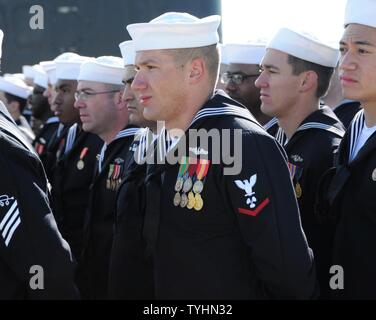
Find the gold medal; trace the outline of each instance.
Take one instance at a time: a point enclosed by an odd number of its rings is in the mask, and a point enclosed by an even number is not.
[[[193,193],[191,192],[189,192],[188,197],[188,202],[187,207],[188,209],[192,209],[194,207],[195,203],[195,198]]]
[[[82,170],[83,169],[85,165],[83,160],[81,158],[77,163],[77,168],[78,170]]]
[[[300,185],[298,182],[295,187],[295,191],[297,199],[298,198],[300,198],[302,194],[302,190]]]
[[[174,197],[173,202],[174,206],[178,206],[179,205],[181,200],[181,196],[179,192],[177,192]]]
[[[200,159],[198,165],[196,169],[196,176],[197,180],[195,182],[193,186],[193,191],[196,195],[200,194],[203,190],[204,185],[203,180],[206,176],[210,165],[210,160],[204,159]],[[203,203],[201,196],[199,202],[200,203],[196,206],[201,208],[197,210],[201,210]],[[195,208],[197,211],[196,207],[195,205]]]
[[[197,211],[201,210],[203,207],[203,200],[200,194],[196,194],[195,196],[195,200],[194,209]]]
[[[189,177],[184,181],[183,188],[183,192],[186,193],[192,188],[192,181],[191,177]]]
[[[184,187],[183,186],[184,181],[182,177],[178,177],[176,181],[175,187],[175,191],[177,192],[182,191],[180,190]]]
[[[184,208],[187,204],[188,202],[188,198],[186,194],[184,192],[181,196],[180,205],[180,207]]]
[[[110,189],[111,188],[110,179],[107,179],[106,186],[107,189]]]
[[[193,192],[197,193],[201,193],[203,189],[203,182],[200,180],[198,180],[194,183],[193,188]]]
[[[372,173],[372,180],[375,181],[376,181],[376,168],[375,168]]]

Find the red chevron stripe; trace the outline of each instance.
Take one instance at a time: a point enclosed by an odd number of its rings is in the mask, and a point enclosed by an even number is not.
[[[257,216],[260,212],[262,210],[268,205],[270,201],[269,198],[266,198],[262,203],[253,210],[246,209],[242,208],[238,208],[239,213],[241,213],[247,215],[253,216]]]

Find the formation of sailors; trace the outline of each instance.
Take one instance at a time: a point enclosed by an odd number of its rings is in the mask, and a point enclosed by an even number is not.
[[[211,16],[200,19],[187,13],[168,12],[148,22],[127,25],[132,40],[119,43],[121,56],[88,57],[69,52],[62,53],[53,60],[23,67],[23,74],[7,74],[0,78],[1,99],[5,104],[0,106],[0,258],[0,299],[109,299],[349,299],[376,298],[375,258],[369,252],[374,246],[376,209],[372,197],[376,188],[376,21],[376,0],[348,0],[340,51],[309,35],[287,28],[280,29],[268,44],[260,42],[218,45],[220,16]],[[43,267],[45,280],[42,290],[29,287],[30,268],[37,265]],[[340,266],[345,273],[344,284],[333,287],[330,270],[333,265]],[[230,156],[217,159],[224,142],[229,142]],[[210,139],[193,139],[191,132],[205,132]],[[237,168],[227,161],[231,156],[241,165]],[[165,160],[175,157],[179,160],[172,163]],[[220,140],[210,135],[216,131]]]

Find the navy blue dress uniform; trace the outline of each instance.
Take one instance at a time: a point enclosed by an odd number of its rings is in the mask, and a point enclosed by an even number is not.
[[[278,142],[282,145],[284,145],[287,140],[287,138],[283,130],[278,130],[280,129],[277,118],[274,117],[267,123],[263,126],[266,131],[272,136],[276,138]]]
[[[356,113],[361,109],[361,104],[357,101],[349,100],[345,100],[339,105],[333,109],[334,112],[341,122],[342,122],[346,129],[348,128]]]
[[[293,136],[289,140],[284,142],[284,147],[288,156],[289,167],[299,205],[301,216],[303,229],[307,237],[308,243],[313,250],[321,292],[321,298],[327,298],[329,295],[329,271],[331,264],[332,245],[335,231],[335,221],[327,219],[316,211],[316,204],[319,187],[322,178],[329,169],[333,167],[335,154],[337,150],[345,131],[342,124],[329,107],[323,107],[308,116],[300,125]]]
[[[69,126],[65,126],[59,122],[58,126],[52,135],[51,138],[45,147],[43,151],[39,156],[44,166],[48,180],[52,180],[52,173],[57,161],[57,158],[63,153],[67,134],[68,134]]]
[[[0,299],[73,299],[78,298],[78,292],[73,280],[75,265],[68,245],[61,236],[58,230],[49,205],[47,182],[43,167],[36,153],[14,125],[13,121],[7,119],[6,115],[0,110],[0,169],[1,173],[0,196]],[[34,273],[33,268],[38,266],[42,267],[41,281],[36,288],[29,284]],[[5,107],[0,105],[0,109]]]
[[[199,110],[188,129],[218,129],[222,138],[222,129],[239,129],[241,136],[241,168],[238,174],[226,175],[224,169],[232,167],[221,160],[219,164],[213,163],[215,149],[192,140],[186,142],[187,148],[185,155],[176,165],[148,164],[146,179],[146,209],[143,234],[147,242],[147,252],[152,255],[156,299],[212,299],[311,298],[317,295],[317,285],[312,253],[308,246],[300,221],[298,208],[283,151],[278,143],[268,135],[247,110],[228,97],[216,94]],[[234,149],[235,130],[231,130],[231,154],[239,151]],[[191,164],[191,158],[198,157],[197,164]],[[239,153],[234,157],[239,159]]]
[[[64,237],[70,245],[73,253],[77,260],[79,260],[82,250],[84,218],[88,204],[89,196],[89,188],[93,180],[94,170],[99,152],[102,145],[102,140],[97,136],[93,134],[85,132],[76,124],[69,129],[66,139],[60,140],[59,144],[57,161],[51,171],[52,199],[52,204],[54,213],[59,229]]]
[[[121,184],[123,179],[127,172],[127,168],[132,157],[133,153],[129,150],[135,135],[140,128],[129,126],[118,133],[116,137],[108,146],[104,144],[101,150],[98,164],[96,168],[93,182],[90,188],[90,197],[88,209],[85,217],[84,238],[83,265],[80,273],[84,279],[84,284],[87,297],[93,299],[104,299],[108,297],[108,274],[110,257],[115,219],[116,199],[117,190]]]
[[[274,137],[276,137],[279,127],[277,118],[274,117],[263,126],[266,131],[271,135]]]
[[[349,156],[354,148],[358,137],[364,124],[364,113],[362,109],[355,117],[344,137],[339,149],[338,161],[335,174],[331,181],[328,196],[331,206],[331,214],[339,219],[334,243],[333,260],[333,265],[338,265],[342,267],[344,272],[344,289],[333,291],[333,297],[341,299],[376,299],[376,279],[374,271],[376,267],[376,258],[372,251],[376,242],[376,225],[375,216],[376,208],[374,199],[376,192],[376,136],[374,132],[355,157],[350,163]]]
[[[57,117],[50,117],[42,127],[40,131],[36,137],[33,142],[33,145],[36,151],[41,159],[43,158],[47,151],[47,147],[49,144],[55,133],[58,129],[59,125],[59,121]]]
[[[146,203],[145,185],[144,183],[146,175],[146,162],[135,160],[133,156],[118,192],[116,213],[115,218],[115,228],[109,270],[109,282],[108,286],[110,299],[134,299],[149,300],[155,298],[154,291],[154,282],[152,265],[151,260],[146,254],[146,242],[142,235],[142,228],[144,224],[144,219]],[[153,140],[152,132],[147,129],[141,134],[136,137],[131,147],[131,155],[135,150],[137,159],[141,160],[146,159],[147,148]]]

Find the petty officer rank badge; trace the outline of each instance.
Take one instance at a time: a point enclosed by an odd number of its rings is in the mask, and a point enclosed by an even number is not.
[[[203,192],[207,173],[210,165],[210,160],[204,159],[192,159],[188,157],[181,157],[183,158],[179,161],[180,165],[175,185],[175,194],[173,200],[174,206],[180,206],[181,208],[194,209],[195,211],[199,211],[203,208],[204,204],[204,200],[202,197],[202,190]]]
[[[20,211],[17,200],[15,197],[4,194],[0,196],[0,242],[2,239],[6,247],[9,246],[15,232],[21,222],[21,218]]]
[[[235,180],[234,182],[237,187],[245,192],[244,196],[246,201],[247,208],[241,207],[243,208],[238,208],[238,212],[242,214],[255,217],[259,215],[259,214],[270,202],[269,198],[266,198],[260,201],[259,197],[254,190],[257,182],[257,174],[255,173],[248,178],[241,180]]]
[[[303,169],[303,168],[288,162],[288,167],[290,172],[290,176],[294,186],[296,197],[299,198],[302,196],[302,190],[301,185],[299,181],[302,175]]]
[[[122,181],[121,177],[123,176],[124,172],[124,159],[120,158],[114,159],[114,163],[110,164],[106,183],[106,189],[113,191],[119,190],[118,189]]]

